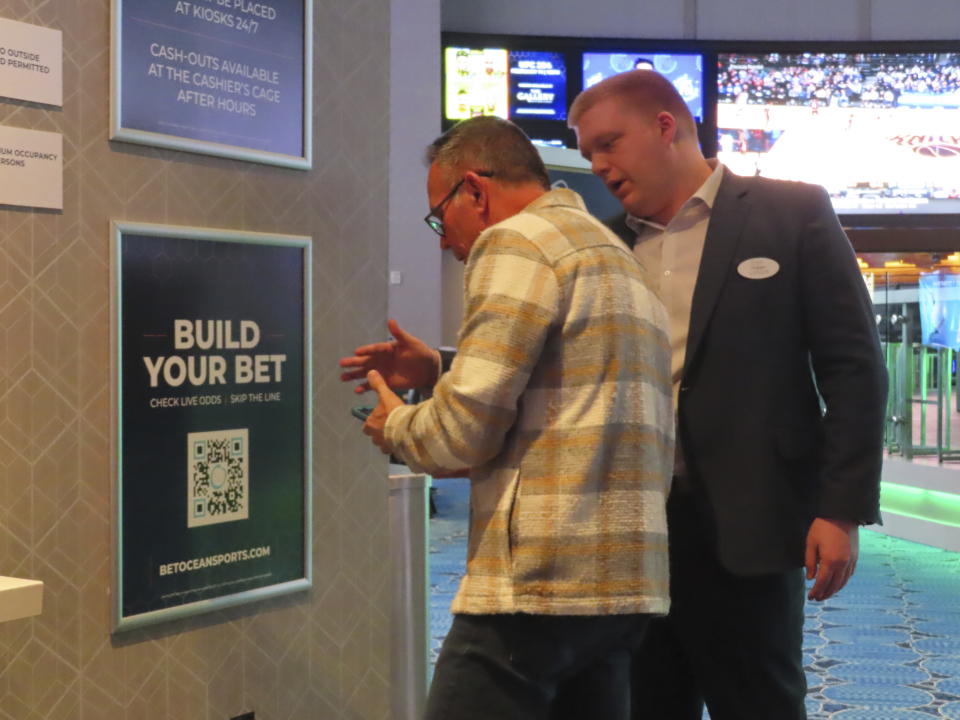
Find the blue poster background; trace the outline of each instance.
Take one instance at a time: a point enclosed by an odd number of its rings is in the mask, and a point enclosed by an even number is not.
[[[304,155],[304,0],[195,0],[122,0],[120,58],[120,126],[126,128],[300,157]]]
[[[920,274],[918,288],[919,306],[923,344],[950,348],[954,350],[960,350],[960,276],[938,272]]]

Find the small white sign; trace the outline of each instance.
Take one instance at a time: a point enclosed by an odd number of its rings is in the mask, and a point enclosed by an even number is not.
[[[28,207],[63,209],[63,162],[62,151],[63,143],[62,134],[4,126],[0,126],[0,204]]]
[[[7,19],[0,19],[0,96],[57,106],[62,106],[63,88],[62,37],[61,31]]]
[[[756,257],[742,261],[737,268],[737,272],[744,278],[757,280],[772,277],[779,271],[780,267],[776,261],[770,258],[760,257]]]

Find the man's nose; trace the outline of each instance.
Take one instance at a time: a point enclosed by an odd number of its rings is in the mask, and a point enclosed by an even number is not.
[[[591,159],[591,170],[593,174],[603,179],[609,170],[609,166],[605,159],[595,154]]]

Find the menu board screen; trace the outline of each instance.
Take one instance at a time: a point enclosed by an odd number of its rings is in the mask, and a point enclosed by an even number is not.
[[[447,47],[445,51],[446,74],[445,79],[445,117],[449,120],[460,120],[479,115],[493,115],[507,119],[508,115],[509,82],[508,77],[508,52],[505,48],[483,49],[459,47]]]
[[[564,59],[559,52],[513,51],[509,54],[510,76],[510,108],[509,113],[511,118],[532,118],[554,120],[566,120],[566,71]]]

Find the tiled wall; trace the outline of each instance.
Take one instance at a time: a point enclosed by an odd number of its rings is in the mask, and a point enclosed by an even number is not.
[[[258,720],[387,718],[389,646],[385,463],[347,416],[351,395],[336,379],[336,359],[347,350],[384,332],[386,281],[390,0],[315,0],[314,170],[303,172],[108,141],[110,2],[106,0],[0,0],[0,16],[64,31],[64,101],[62,110],[0,99],[0,124],[59,132],[64,136],[64,211],[51,213],[0,206],[0,574],[44,580],[46,608],[40,617],[0,624],[0,718],[12,720],[223,720],[253,709]],[[115,219],[310,235],[314,243],[314,590],[112,638],[110,634],[111,521],[109,223]]]

